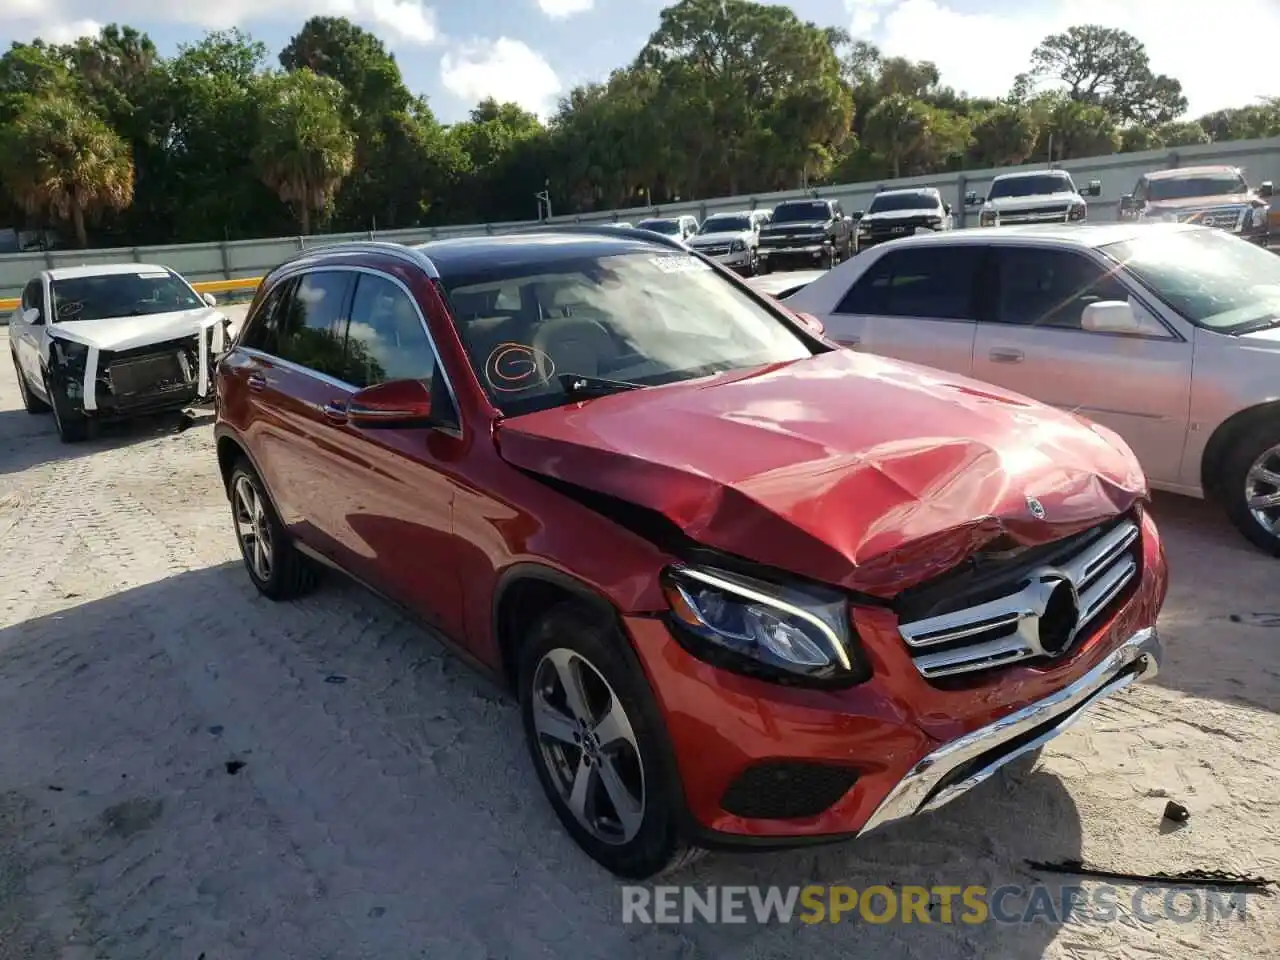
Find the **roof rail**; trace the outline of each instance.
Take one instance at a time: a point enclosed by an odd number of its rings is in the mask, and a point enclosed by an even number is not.
[[[688,247],[668,235],[632,227],[617,227],[609,223],[589,224],[574,223],[576,224],[549,224],[523,231],[516,235],[521,235],[545,232],[579,234],[599,236],[624,237],[630,239],[659,244],[684,252],[688,252]]]
[[[323,244],[303,249],[282,263],[281,266],[307,259],[333,255],[360,253],[378,253],[393,256],[422,269],[429,277],[438,278],[439,274],[435,265],[426,254],[416,248],[392,241],[358,240]]]

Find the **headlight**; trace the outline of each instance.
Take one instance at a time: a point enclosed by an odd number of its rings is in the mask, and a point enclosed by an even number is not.
[[[1255,206],[1252,211],[1251,219],[1253,227],[1260,228],[1264,226],[1268,223],[1270,211],[1269,207],[1261,206]]]
[[[51,341],[51,350],[60,366],[75,371],[83,371],[89,349],[87,345],[54,337]]]
[[[872,223],[864,221],[859,221],[857,228],[858,233],[870,233],[872,229]]]
[[[982,211],[980,214],[980,226],[994,226],[997,221],[997,215],[995,211]]]
[[[673,634],[695,657],[725,669],[778,682],[804,682],[844,686],[868,680],[871,672],[854,637],[846,599],[837,592],[769,583],[719,569],[675,565],[663,575],[663,591],[670,606]]]
[[[1072,204],[1069,210],[1068,216],[1070,220],[1076,221],[1085,219],[1087,214],[1087,206],[1084,202]]]
[[[745,241],[739,239],[733,241],[730,246],[730,252],[740,252],[745,251],[746,247]]]

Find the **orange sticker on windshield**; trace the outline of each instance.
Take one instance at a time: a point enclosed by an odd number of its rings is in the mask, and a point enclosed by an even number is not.
[[[485,378],[493,390],[500,392],[518,392],[547,384],[554,374],[554,363],[546,353],[529,346],[512,342],[498,344],[485,361]]]

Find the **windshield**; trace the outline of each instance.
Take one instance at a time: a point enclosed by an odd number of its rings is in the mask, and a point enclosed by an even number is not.
[[[1161,232],[1101,247],[1105,253],[1122,263],[1152,291],[1191,322],[1221,332],[1232,333],[1261,324],[1268,325],[1280,318],[1280,256],[1219,230],[1201,229],[1189,231]]]
[[[780,204],[774,211],[772,222],[827,221],[831,215],[830,207],[827,203],[819,201],[799,201]]]
[[[1065,192],[1076,192],[1073,183],[1066,175],[1056,174],[1036,175],[1038,176],[1015,177],[994,181],[991,187],[989,199],[1043,195]]]
[[[680,226],[679,221],[667,219],[655,219],[642,221],[638,224],[638,228],[667,235],[674,235],[680,232]]]
[[[201,297],[180,277],[168,270],[143,271],[135,273],[118,273],[57,279],[50,282],[54,323],[128,316],[139,316],[206,307]]]
[[[745,216],[735,215],[716,215],[706,219],[697,233],[706,234],[730,232],[744,232],[752,229],[749,218]]]
[[[1248,191],[1247,185],[1239,173],[1225,173],[1152,180],[1148,182],[1148,198],[1152,201],[1161,201],[1188,198],[1211,197],[1244,193]]]
[[[923,193],[910,193],[908,194],[881,194],[874,197],[868,208],[869,213],[877,213],[891,211],[901,211],[923,209],[936,210],[939,205],[937,197]]]
[[[781,319],[698,258],[690,254],[648,251],[493,268],[477,275],[444,278],[443,284],[472,365],[493,403],[508,416],[561,405],[573,399],[559,377],[570,374],[648,386],[691,379],[729,370],[798,359],[811,355],[811,349]]]

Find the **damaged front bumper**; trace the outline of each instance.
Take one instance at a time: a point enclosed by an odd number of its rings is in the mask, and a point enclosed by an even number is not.
[[[885,824],[939,808],[989,778],[1003,766],[1055,738],[1077,720],[1088,707],[1138,681],[1152,679],[1159,669],[1163,651],[1155,626],[1138,631],[1080,679],[1061,690],[936,749],[916,763],[876,809],[859,832],[859,836]]]

